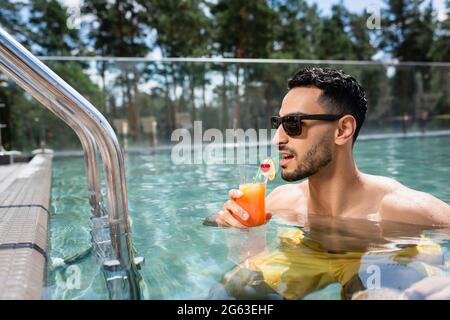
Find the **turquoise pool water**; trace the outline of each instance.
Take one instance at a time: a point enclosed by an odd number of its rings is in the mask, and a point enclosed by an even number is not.
[[[223,275],[243,261],[242,252],[257,252],[264,242],[272,251],[279,247],[278,236],[285,226],[275,220],[250,232],[202,226],[203,219],[218,210],[226,199],[228,190],[237,186],[238,179],[235,165],[171,165],[169,151],[155,154],[129,154],[126,159],[126,173],[130,214],[132,218],[133,242],[140,255],[146,258],[146,262],[141,272],[148,288],[146,299],[204,299],[208,297],[217,297],[214,292]],[[373,140],[359,141],[354,148],[357,165],[363,172],[392,177],[412,188],[430,193],[450,204],[450,137]],[[90,246],[89,208],[87,203],[84,164],[82,157],[54,158],[50,234],[50,256],[53,260],[74,255]],[[346,222],[332,220],[317,222],[316,226],[303,229],[305,235],[326,246],[339,244],[337,250],[364,252],[401,246],[424,240],[419,236],[425,234],[428,240],[441,246],[442,257],[432,262],[438,270],[446,271],[445,259],[450,260],[448,251],[450,235],[449,230],[428,230],[397,224],[382,225],[358,221]],[[45,297],[52,299],[108,299],[103,276],[92,255],[67,269],[49,267]],[[340,299],[341,284],[334,282],[307,295],[307,299]],[[392,253],[388,253],[375,259],[378,265],[392,266],[399,262]],[[399,288],[407,287],[408,280],[401,284],[394,284],[398,270],[383,278],[382,284]],[[269,190],[285,182],[278,178],[268,186]],[[373,256],[365,257],[362,266],[373,260]],[[419,274],[411,277],[419,280]]]

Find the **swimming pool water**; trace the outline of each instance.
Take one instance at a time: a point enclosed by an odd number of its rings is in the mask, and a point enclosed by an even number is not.
[[[208,297],[212,288],[221,280],[222,276],[239,262],[239,251],[249,238],[256,248],[245,248],[245,250],[257,250],[258,243],[267,242],[270,248],[277,248],[277,235],[284,226],[275,221],[246,233],[236,230],[202,226],[203,219],[219,210],[226,199],[228,190],[237,186],[239,176],[235,165],[172,165],[169,152],[160,152],[153,154],[127,154],[126,159],[126,170],[129,210],[132,221],[133,241],[138,253],[147,260],[141,272],[148,288],[146,299],[204,299]],[[412,188],[430,193],[450,204],[450,137],[372,140],[357,141],[354,152],[358,168],[366,173],[391,177]],[[90,247],[90,225],[83,157],[54,158],[50,229],[50,258],[65,258]],[[68,268],[53,268],[50,259],[45,297],[51,299],[109,299],[103,277],[93,255]],[[448,238],[446,231],[412,231],[401,225],[391,226],[389,234],[367,239],[368,247],[378,249],[379,243],[413,243],[420,240],[420,233],[426,233],[428,238],[443,246],[444,255],[448,255]],[[322,221],[314,236],[326,242],[341,243],[343,248],[362,241],[360,231],[372,226],[339,223]],[[340,299],[341,285],[333,283],[305,297],[311,299]],[[269,191],[284,182],[278,177],[267,186]],[[436,264],[445,271],[444,260]],[[387,256],[388,265],[394,262]],[[346,232],[346,227],[356,232]]]

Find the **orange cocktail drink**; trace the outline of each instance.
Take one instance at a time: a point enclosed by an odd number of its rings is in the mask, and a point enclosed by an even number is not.
[[[265,218],[266,214],[265,209],[265,200],[266,182],[260,182],[258,183],[251,183],[241,184],[239,189],[244,194],[239,198],[235,201],[249,214],[249,218],[245,221],[244,221],[238,217],[236,217],[240,222],[246,226],[257,226],[261,225],[265,223]]]
[[[269,172],[271,165],[267,163],[264,163],[259,166],[255,165],[242,165],[239,167],[240,179],[240,183],[239,188],[243,195],[235,200],[237,204],[245,210],[249,216],[245,221],[236,215],[233,216],[245,226],[252,227],[262,225],[266,222],[265,200],[266,184],[270,174],[274,175],[274,171]],[[272,175],[270,179],[274,179]]]

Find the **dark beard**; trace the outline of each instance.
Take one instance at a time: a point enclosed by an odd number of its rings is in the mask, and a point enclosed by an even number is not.
[[[289,182],[301,180],[313,175],[319,171],[323,167],[330,163],[332,159],[332,155],[330,146],[332,142],[326,136],[320,142],[312,147],[303,158],[300,162],[296,169],[292,172],[288,173],[282,170],[281,175],[284,180]]]

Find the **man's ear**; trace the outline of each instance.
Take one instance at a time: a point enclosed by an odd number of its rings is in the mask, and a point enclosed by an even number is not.
[[[339,145],[343,145],[350,141],[353,141],[353,136],[356,130],[356,119],[351,115],[345,115],[345,116],[341,118],[338,122],[338,124],[337,128],[335,132],[335,143]]]

